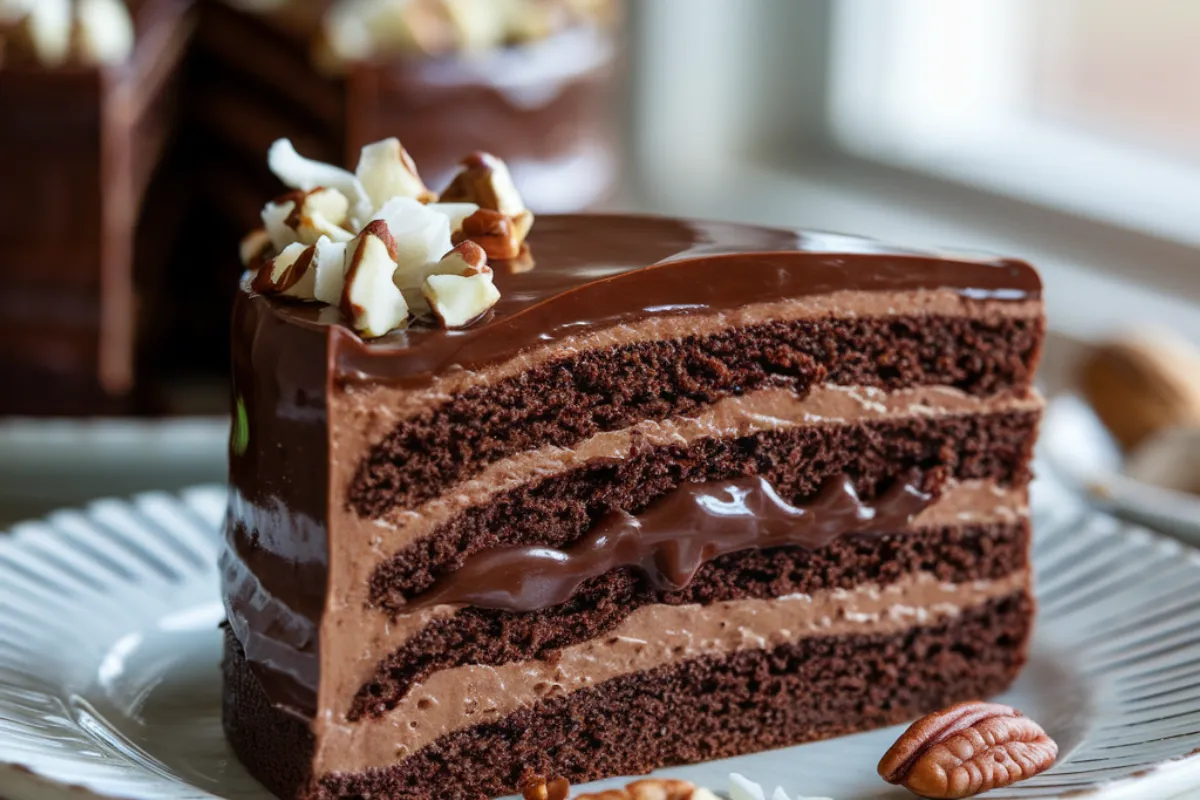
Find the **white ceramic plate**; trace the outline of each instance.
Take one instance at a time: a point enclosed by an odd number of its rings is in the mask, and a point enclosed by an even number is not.
[[[1074,393],[1058,395],[1048,404],[1039,441],[1039,452],[1054,471],[1075,488],[1088,494],[1094,502],[1121,515],[1179,537],[1194,545],[1200,545],[1200,496],[1161,487],[1137,480],[1122,472],[1123,460],[1118,446],[1088,404]]]
[[[79,789],[126,800],[267,800],[267,794],[248,777],[226,748],[219,724],[220,605],[215,565],[216,537],[225,498],[218,488],[202,488],[177,497],[161,493],[95,503],[83,512],[59,512],[43,522],[20,525],[0,545],[0,765],[0,794],[12,800],[80,797]],[[1165,798],[1200,785],[1200,558],[1176,543],[1083,510],[1075,501],[1057,495],[1036,500],[1039,534],[1036,550],[1041,610],[1030,666],[1006,699],[1043,723],[1062,749],[1056,768],[997,796],[1028,798],[1094,792],[1095,797]],[[900,731],[892,729],[666,772],[723,790],[731,770],[794,793],[846,799],[910,797],[876,778],[874,764]]]

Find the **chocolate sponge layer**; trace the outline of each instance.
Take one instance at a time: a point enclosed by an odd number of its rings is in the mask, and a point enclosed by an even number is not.
[[[981,397],[1004,390],[1025,391],[1037,360],[1044,324],[1040,318],[898,317],[778,321],[703,337],[641,343],[586,352],[539,366],[514,377],[463,392],[449,402],[399,424],[360,464],[350,492],[350,505],[363,517],[373,518],[423,502],[501,458],[536,447],[551,445],[569,447],[599,432],[617,430],[646,419],[663,419],[705,407],[723,398],[772,385],[803,392],[818,382],[896,389],[929,384],[949,385]]]
[[[1001,579],[1028,567],[1029,527],[1027,519],[1013,523],[931,529],[883,536],[850,536],[814,551],[793,547],[748,551],[726,555],[704,565],[684,591],[656,592],[639,574],[629,570],[615,571],[588,582],[565,604],[538,612],[516,613],[474,608],[463,609],[456,616],[436,621],[381,663],[372,681],[359,690],[350,717],[380,716],[393,708],[412,686],[439,670],[470,664],[499,665],[510,662],[552,658],[555,650],[606,635],[637,609],[655,602],[674,605],[710,603],[751,598],[769,598],[834,589],[850,589],[863,584],[887,585],[918,572],[935,575],[941,582],[952,583]]]
[[[872,499],[912,468],[922,470],[927,489],[935,488],[941,478],[991,479],[1002,485],[1021,485],[1029,478],[1029,463],[1038,421],[1036,411],[936,418],[924,417],[843,425],[827,424],[763,433],[741,438],[700,440],[689,445],[648,448],[621,462],[601,461],[529,484],[495,498],[485,506],[472,508],[378,566],[371,582],[371,601],[387,608],[402,608],[405,600],[427,589],[438,577],[459,568],[469,555],[502,545],[537,544],[561,547],[582,538],[603,515],[614,509],[637,513],[685,481],[721,480],[746,476],[765,476],[782,496],[799,505],[816,494],[826,478],[850,475],[861,497]]]
[[[257,778],[280,797],[308,800],[483,800],[516,792],[529,774],[566,777],[575,784],[611,775],[638,774],[662,767],[703,761],[832,737],[897,723],[962,700],[991,696],[1009,685],[1023,664],[1033,611],[1033,601],[1022,591],[935,624],[897,634],[810,638],[774,649],[743,651],[729,656],[696,659],[608,681],[597,687],[550,699],[496,722],[452,733],[388,768],[355,773],[336,773],[313,780],[311,765],[314,743],[305,725],[271,707],[232,635],[227,633],[224,667],[226,694],[224,725],[236,754]]]

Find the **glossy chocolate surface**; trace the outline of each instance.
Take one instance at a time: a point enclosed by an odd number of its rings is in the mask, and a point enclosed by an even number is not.
[[[873,503],[862,502],[848,476],[836,476],[825,483],[812,502],[798,508],[779,496],[769,482],[761,477],[682,484],[638,516],[622,511],[611,511],[577,544],[566,550],[534,545],[503,547],[479,553],[410,604],[410,609],[443,604],[458,604],[515,612],[539,611],[567,602],[585,582],[617,569],[635,568],[659,591],[676,591],[687,587],[703,564],[726,554],[752,549],[791,546],[819,549],[839,536],[901,530],[934,499],[932,494],[921,491],[919,478],[897,481]]]
[[[1021,261],[945,259],[932,254],[889,248],[871,240],[840,235],[643,216],[611,215],[540,216],[529,239],[533,267],[522,272],[502,263],[494,264],[501,300],[486,318],[466,329],[449,331],[418,324],[376,340],[364,341],[344,325],[336,309],[269,300],[282,318],[304,327],[331,326],[339,379],[346,381],[392,381],[402,385],[421,385],[453,365],[474,370],[530,347],[650,316],[705,314],[757,303],[843,291],[896,291],[949,288],[967,299],[1023,301],[1039,299],[1042,285],[1034,269]]]
[[[261,681],[278,704],[304,717],[314,711],[318,656],[318,625],[324,608],[328,562],[327,548],[329,452],[327,436],[327,342],[320,332],[293,327],[258,303],[237,302],[233,312],[232,395],[234,426],[229,455],[229,504],[221,566],[227,618]]]

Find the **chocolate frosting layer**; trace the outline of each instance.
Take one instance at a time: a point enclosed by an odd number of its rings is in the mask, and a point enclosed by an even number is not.
[[[386,381],[417,387],[454,366],[473,371],[534,346],[543,346],[611,326],[650,317],[707,315],[751,304],[840,292],[887,292],[952,290],[965,300],[1026,301],[1040,299],[1041,283],[1036,271],[1024,262],[1009,260],[968,260],[887,247],[871,240],[839,235],[631,215],[563,215],[538,217],[529,241],[534,264],[532,270],[497,262],[494,266],[501,300],[483,320],[464,330],[446,330],[417,324],[379,339],[364,341],[345,325],[336,309],[266,299],[287,322],[310,327],[328,326],[339,377],[345,381]]]
[[[543,546],[509,546],[481,552],[410,604],[415,608],[458,603],[513,612],[532,612],[565,603],[584,582],[619,568],[632,567],[643,573],[657,591],[674,591],[686,587],[703,564],[720,556],[748,549],[794,545],[816,550],[842,535],[903,530],[934,498],[921,490],[919,475],[894,483],[875,503],[863,503],[849,477],[841,476],[828,481],[810,504],[800,508],[788,503],[763,477],[684,484],[638,515],[616,510],[600,521],[578,544],[565,551]]]
[[[318,654],[318,622],[325,604],[328,557],[329,450],[327,436],[326,384],[328,371],[326,339],[316,331],[295,328],[259,303],[237,302],[233,314],[232,402],[234,421],[229,454],[229,499],[220,564],[227,617],[255,672],[279,704],[303,716],[312,716]]]

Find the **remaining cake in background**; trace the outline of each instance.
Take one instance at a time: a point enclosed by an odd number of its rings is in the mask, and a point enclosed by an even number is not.
[[[1027,264],[902,251],[852,237],[638,216],[542,216],[533,222],[501,161],[480,154],[466,160],[449,190],[435,199],[394,140],[366,147],[355,175],[302,159],[286,142],[272,146],[271,165],[293,190],[264,209],[265,230],[249,236],[244,253],[252,269],[236,299],[230,505],[222,563],[226,604],[225,727],[238,757],[273,791],[285,798],[485,798],[516,792],[533,775],[579,782],[798,743],[898,722],[1006,687],[1022,666],[1034,610],[1030,592],[1027,482],[1041,402],[1030,387],[1044,331],[1039,277]]]
[[[187,207],[179,170],[163,169],[171,154],[191,0],[141,0],[132,13],[121,0],[12,0],[0,3],[0,243],[0,294],[4,297],[0,323],[0,414],[125,413],[137,408],[137,352],[154,342],[166,313],[152,298],[166,279],[167,259]]]
[[[486,146],[508,160],[536,210],[576,210],[606,194],[617,169],[617,141],[611,108],[620,0],[0,0],[0,238],[7,246],[0,260],[0,292],[6,300],[0,327],[0,414],[153,414],[179,412],[181,399],[168,393],[180,379],[193,390],[201,377],[219,385],[227,368],[229,312],[239,273],[233,249],[276,184],[261,162],[261,152],[278,136],[291,136],[308,152],[338,163],[355,158],[362,145],[399,130],[437,183],[448,180],[462,154]]]
[[[614,36],[622,4],[614,0],[212,0],[201,19],[195,56],[195,118],[208,143],[206,165],[214,174],[212,200],[244,230],[275,185],[262,166],[261,153],[276,137],[288,136],[310,156],[339,164],[351,161],[362,146],[398,132],[432,184],[445,185],[462,154],[486,149],[507,161],[532,207],[539,211],[571,211],[586,207],[608,192],[617,166],[617,139],[611,97],[617,52]]]

